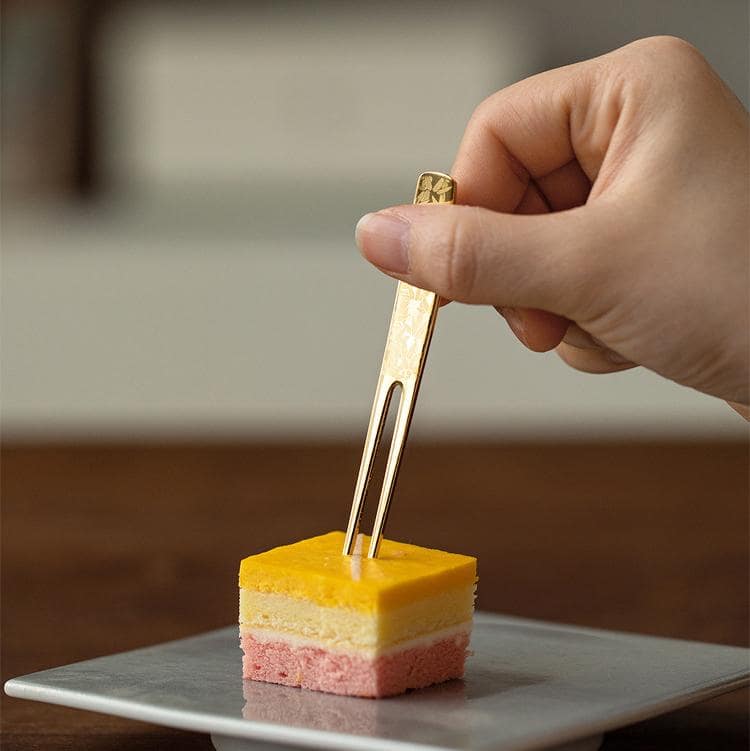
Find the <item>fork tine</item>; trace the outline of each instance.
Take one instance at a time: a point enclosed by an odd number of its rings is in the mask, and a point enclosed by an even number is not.
[[[393,392],[396,384],[381,374],[379,378],[374,399],[354,494],[344,545],[343,553],[348,556],[352,553],[358,532],[362,509],[372,472],[375,457],[382,435]]]
[[[378,555],[379,549],[391,502],[407,438],[415,401],[415,385],[413,381],[408,387],[402,385],[402,390],[385,470],[383,483],[379,500],[368,552],[368,558],[374,558]]]

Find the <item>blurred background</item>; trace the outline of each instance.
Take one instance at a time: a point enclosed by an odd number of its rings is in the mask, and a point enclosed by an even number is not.
[[[364,212],[412,199],[416,176],[423,170],[448,171],[465,125],[476,104],[499,88],[538,71],[598,55],[642,36],[671,33],[694,42],[747,107],[748,97],[748,7],[745,0],[530,0],[367,3],[5,0],[2,13],[1,394],[2,420],[2,668],[4,678],[226,625],[236,619],[236,572],[240,557],[345,525],[396,285],[362,261],[353,243],[354,224]],[[480,608],[527,617],[730,644],[748,644],[748,425],[725,404],[638,370],[603,377],[576,373],[551,354],[527,353],[493,309],[452,305],[442,309],[388,526],[389,537],[478,556]],[[3,698],[3,749],[208,749],[208,739],[117,719]],[[604,749],[746,749],[748,693],[615,733]]]
[[[569,2],[357,3],[247,2],[71,2],[37,0],[2,4],[2,414],[5,439],[177,437],[181,438],[358,437],[365,427],[395,286],[360,260],[352,239],[355,221],[366,211],[411,200],[415,178],[422,169],[448,170],[464,127],[475,105],[495,90],[536,72],[600,54],[639,37],[670,32],[696,44],[745,104],[748,90],[747,4],[742,0],[636,0],[626,3]],[[453,306],[442,310],[414,426],[416,436],[743,436],[743,423],[723,404],[638,370],[605,377],[570,372],[555,356],[525,352],[493,310]]]

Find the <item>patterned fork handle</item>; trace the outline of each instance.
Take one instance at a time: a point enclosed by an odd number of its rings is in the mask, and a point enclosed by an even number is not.
[[[399,281],[380,373],[378,380],[348,524],[343,551],[344,555],[351,555],[357,538],[362,509],[392,396],[398,387],[401,391],[392,438],[368,553],[368,557],[375,558],[378,553],[412,417],[425,362],[435,324],[439,302],[436,294]],[[418,178],[414,204],[438,203],[453,204],[455,199],[455,182],[450,176],[435,172],[425,172]]]

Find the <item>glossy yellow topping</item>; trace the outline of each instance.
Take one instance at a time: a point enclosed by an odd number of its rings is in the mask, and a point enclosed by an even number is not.
[[[473,584],[476,580],[476,558],[383,539],[378,558],[370,559],[363,556],[346,556],[342,554],[344,532],[336,531],[289,545],[278,547],[244,559],[240,564],[239,583],[242,589],[281,594],[311,601],[323,606],[352,608],[361,611],[377,613],[449,590]],[[368,541],[366,537],[361,548],[367,551]]]

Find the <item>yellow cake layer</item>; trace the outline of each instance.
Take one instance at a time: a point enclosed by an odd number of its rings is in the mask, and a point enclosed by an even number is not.
[[[265,593],[244,589],[240,589],[240,623],[243,628],[269,630],[280,634],[323,642],[328,648],[381,650],[471,621],[473,611],[474,583],[407,603],[378,614],[370,614],[351,608],[322,606],[310,601],[273,593]]]
[[[372,559],[361,556],[343,556],[344,532],[332,532],[245,558],[241,563],[239,583],[242,589],[279,594],[312,602],[325,607],[344,607],[368,613],[381,613],[439,593],[474,585],[476,578],[476,558],[383,539],[378,558]],[[364,537],[363,549],[367,549],[370,540]]]

